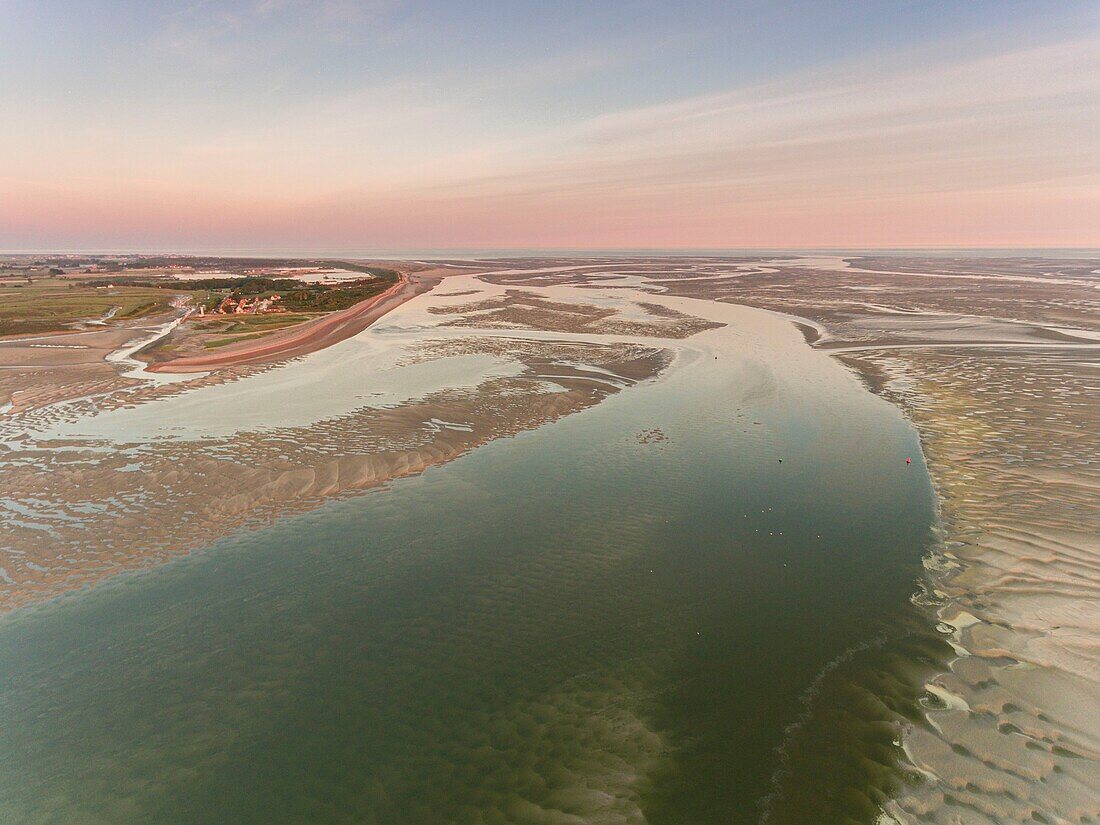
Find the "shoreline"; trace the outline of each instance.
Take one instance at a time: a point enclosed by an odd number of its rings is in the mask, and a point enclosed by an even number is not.
[[[31,441],[19,445],[20,464],[8,469],[12,491],[36,501],[79,500],[85,489],[96,488],[119,502],[151,498],[191,517],[186,535],[173,535],[153,525],[160,517],[144,508],[131,508],[108,528],[98,530],[94,548],[85,528],[99,513],[83,513],[79,521],[48,521],[54,538],[43,544],[40,531],[14,520],[0,534],[20,551],[5,571],[13,579],[0,588],[0,613],[96,583],[126,569],[143,569],[187,553],[235,530],[267,525],[281,516],[385,484],[457,458],[483,443],[522,432],[599,403],[606,397],[662,372],[667,367],[662,340],[624,342],[548,340],[517,335],[497,338],[497,329],[453,329],[422,309],[411,311],[410,324],[417,328],[393,341],[364,341],[343,356],[311,351],[322,364],[287,363],[295,389],[309,375],[321,387],[325,375],[353,374],[373,385],[377,396],[392,371],[407,371],[418,390],[395,406],[363,393],[352,410],[280,425],[276,441],[257,428],[195,441],[143,437],[137,455],[120,450],[106,458],[97,448],[102,436],[57,432],[37,446]],[[216,376],[226,376],[230,384],[241,369],[226,368],[190,387],[194,394],[168,392],[153,384],[124,398],[125,403],[67,411],[78,419],[123,414],[148,404],[191,404],[203,392],[202,407],[220,398]],[[381,296],[355,322],[371,321],[438,285],[448,273],[432,271],[410,278],[403,291]],[[511,365],[506,370],[478,366],[468,379],[459,366],[433,369],[431,363],[473,356]],[[439,332],[425,335],[417,324],[424,312]],[[125,538],[127,533],[144,537],[138,553]],[[334,334],[347,333],[350,323],[345,316]],[[282,373],[270,379],[252,378],[261,385],[281,380]]]
[[[1048,346],[1001,342],[997,344],[844,348],[812,345],[850,369],[870,391],[897,407],[917,432],[935,497],[940,538],[932,548],[912,603],[929,618],[929,630],[950,646],[951,655],[923,685],[923,721],[905,723],[899,740],[907,765],[924,780],[906,788],[883,809],[891,823],[942,822],[926,815],[957,804],[971,807],[998,822],[1030,821],[1031,814],[1055,812],[1082,821],[1099,813],[1088,766],[1100,761],[1100,725],[1079,710],[1100,702],[1095,653],[1086,639],[1100,621],[1089,571],[1097,569],[1096,544],[1087,502],[1097,487],[1096,478],[1065,449],[1076,442],[1072,429],[1088,430],[1088,413],[1030,434],[1006,402],[1021,400],[1020,386],[1030,378],[1023,368],[1053,370],[1062,366]],[[1020,369],[1016,385],[1000,376],[992,390],[976,378]],[[943,368],[964,358],[971,373],[958,376]],[[1010,443],[1029,456],[1003,460]],[[1005,799],[986,792],[993,787],[1005,787]]]
[[[1016,384],[1002,380],[993,406],[979,403],[987,388],[975,377],[1026,363],[1054,370],[1060,356],[1097,349],[1090,343],[1052,345],[1039,342],[908,342],[889,345],[843,346],[844,332],[787,309],[775,312],[801,331],[806,344],[849,370],[869,392],[894,406],[915,429],[935,500],[937,533],[910,601],[928,625],[914,631],[946,649],[945,659],[932,648],[921,650],[922,661],[933,669],[913,683],[922,718],[901,720],[898,741],[907,780],[884,798],[881,824],[954,823],[938,815],[960,805],[982,813],[981,822],[1023,822],[1055,811],[1069,821],[1089,821],[1100,814],[1094,768],[1100,760],[1100,726],[1084,709],[1100,703],[1100,674],[1089,636],[1100,623],[1094,592],[1100,589],[1086,571],[1098,568],[1095,516],[1088,512],[1088,499],[1100,485],[1085,465],[1067,462],[1067,429],[1091,430],[1080,418],[1047,428],[1047,438],[1030,443],[1033,454],[1026,470],[1002,461],[997,443],[1026,438],[1012,412],[1025,372]],[[968,420],[979,411],[1004,418],[1003,427],[983,427]],[[943,368],[954,360],[968,360],[976,374],[956,375]],[[1034,488],[1037,484],[1057,487],[1054,500]],[[1028,499],[1013,506],[1004,499]]]
[[[1039,428],[1043,442],[1016,448],[1029,436],[1011,421],[1007,406],[983,410],[983,396],[992,393],[970,376],[942,378],[930,353],[924,363],[916,357],[904,365],[888,364],[880,394],[899,407],[917,428],[940,510],[943,538],[926,564],[929,591],[919,596],[954,654],[943,671],[927,683],[926,726],[910,727],[902,736],[907,761],[932,781],[901,796],[896,813],[900,819],[949,800],[980,805],[999,821],[1022,821],[1032,812],[1082,819],[1097,816],[1097,785],[1088,765],[1100,760],[1100,725],[1079,711],[1100,701],[1095,649],[1087,642],[1097,625],[1095,571],[1097,567],[1095,521],[1087,505],[1096,488],[1085,466],[1060,454],[1076,440],[1058,425]],[[996,783],[1011,790],[1011,800],[995,800],[980,791]],[[1005,459],[1004,453],[1018,450],[1035,456]],[[1006,396],[1019,402],[1021,394],[1010,389]]]
[[[12,488],[30,501],[80,501],[90,487],[113,490],[120,502],[143,497],[172,504],[193,519],[194,539],[229,526],[249,526],[417,471],[422,458],[441,458],[599,402],[593,395],[593,375],[613,375],[601,395],[662,371],[606,349],[612,339],[677,352],[675,341],[705,329],[715,303],[782,317],[802,345],[828,356],[909,421],[918,440],[911,453],[928,470],[938,519],[922,570],[914,570],[901,637],[840,664],[789,747],[793,768],[778,778],[775,801],[797,804],[787,787],[822,772],[821,754],[832,754],[826,776],[856,752],[839,750],[831,718],[846,713],[852,732],[870,726],[893,732],[872,761],[850,765],[858,779],[841,782],[868,789],[885,823],[948,825],[958,805],[985,812],[985,821],[1024,822],[1035,811],[1074,821],[1100,816],[1094,770],[1100,759],[1100,726],[1081,711],[1100,702],[1100,660],[1091,641],[1100,630],[1100,521],[1094,498],[1100,479],[1088,460],[1097,452],[1098,411],[1089,403],[1097,357],[1093,290],[984,285],[967,294],[902,283],[888,300],[874,279],[896,275],[863,271],[828,280],[806,263],[759,273],[740,263],[713,274],[711,265],[623,264],[611,273],[605,263],[556,269],[532,262],[529,270],[484,271],[471,265],[457,285],[409,308],[379,337],[409,346],[403,366],[474,353],[523,363],[521,374],[497,376],[481,390],[427,394],[416,404],[280,428],[278,437],[246,430],[205,443],[150,440],[137,457],[72,452],[73,442],[37,477],[30,473],[26,446],[13,453]],[[335,375],[382,369],[377,350],[356,355],[354,345],[320,358]],[[243,347],[226,354],[242,365],[292,356]],[[121,559],[128,548],[112,525],[102,558]],[[138,513],[128,512],[120,524],[133,535],[153,536]],[[1052,342],[1046,329],[1073,327],[1081,340]],[[67,537],[74,526],[44,513],[42,522]],[[237,494],[206,501],[212,479]],[[776,289],[813,280],[817,293]],[[317,349],[347,338],[318,332]],[[167,544],[148,554],[152,563],[173,555]],[[546,396],[544,381],[566,390]],[[612,314],[609,295],[626,299]],[[16,565],[4,572],[35,579]],[[119,330],[85,335],[125,337]],[[151,389],[127,400],[151,400]],[[42,538],[23,530],[28,544]],[[232,382],[233,368],[217,374]],[[1006,311],[1028,319],[1005,320]]]
[[[815,429],[823,424],[815,417],[815,404],[805,402],[808,398],[829,399],[842,404],[849,413],[869,422],[881,422],[885,428],[882,432],[891,432],[908,446],[913,441],[896,411],[884,402],[865,393],[845,370],[803,347],[798,333],[786,323],[779,321],[768,314],[753,308],[676,298],[671,299],[655,298],[664,308],[664,313],[649,316],[649,323],[657,326],[657,321],[664,321],[664,326],[658,327],[667,333],[684,325],[682,318],[673,326],[667,322],[672,311],[709,321],[712,325],[697,339],[691,336],[677,340],[684,342],[674,347],[677,354],[675,365],[637,390],[638,395],[624,394],[608,401],[606,407],[592,409],[588,416],[563,423],[564,432],[525,436],[522,441],[526,443],[532,440],[550,438],[550,442],[536,440],[535,445],[553,443],[578,446],[580,467],[603,467],[603,462],[592,461],[592,455],[601,456],[587,447],[580,437],[589,438],[603,449],[610,449],[608,456],[630,455],[629,462],[633,469],[630,477],[636,479],[638,492],[652,498],[658,507],[644,507],[650,523],[659,531],[677,511],[694,516],[698,514],[713,518],[714,535],[723,540],[728,536],[730,515],[736,509],[738,543],[756,549],[767,562],[770,571],[761,577],[784,594],[791,587],[804,588],[806,592],[817,591],[819,587],[817,575],[813,575],[814,565],[821,565],[818,571],[830,575],[830,566],[825,553],[817,553],[816,557],[804,556],[796,551],[797,540],[791,531],[814,529],[826,534],[826,543],[836,541],[839,547],[849,548],[850,544],[845,535],[845,526],[841,512],[822,502],[822,496],[815,492],[813,478],[799,475],[797,459],[780,467],[774,459],[776,437],[786,444],[788,437],[796,437],[803,431],[801,425],[785,420],[784,411],[792,407],[801,411],[807,423]],[[750,810],[760,795],[769,790],[773,735],[780,735],[782,722],[788,715],[783,708],[799,711],[799,694],[803,681],[799,679],[784,680],[784,697],[776,702],[775,719],[757,720],[756,702],[743,702],[737,692],[727,693],[725,698],[732,713],[725,713],[723,708],[711,708],[710,712],[720,724],[708,728],[718,732],[700,745],[704,750],[698,751],[684,745],[684,737],[669,735],[667,749],[647,746],[644,750],[632,747],[624,752],[626,759],[618,763],[618,773],[624,773],[624,764],[632,777],[637,777],[630,786],[620,791],[620,785],[610,784],[589,770],[582,773],[584,784],[590,788],[594,798],[598,800],[606,798],[605,793],[614,793],[616,797],[635,803],[632,810],[671,810],[691,799],[707,799],[712,810],[728,809]],[[721,579],[710,574],[707,569],[701,569],[690,564],[681,568],[682,555],[675,538],[670,535],[656,557],[634,530],[624,531],[612,524],[605,536],[586,534],[593,544],[575,549],[568,543],[561,544],[572,557],[582,560],[587,564],[599,563],[607,575],[583,576],[584,580],[597,582],[602,586],[626,568],[627,580],[642,588],[636,596],[631,595],[627,602],[642,615],[648,616],[668,639],[669,655],[666,660],[670,666],[669,675],[674,678],[665,682],[664,669],[660,671],[655,682],[660,691],[641,689],[631,692],[642,700],[639,706],[644,710],[652,708],[645,696],[657,696],[662,704],[667,702],[669,707],[685,705],[670,688],[678,690],[683,686],[678,677],[680,656],[689,651],[724,651],[726,656],[737,655],[731,652],[739,649],[738,640],[755,638],[759,630],[756,621],[745,615],[738,605],[731,603],[730,607],[736,623],[731,630],[729,623],[713,615],[711,605],[712,600],[704,597],[692,586],[684,586],[683,577],[704,587],[716,587],[715,595],[730,597]],[[880,443],[875,455],[853,460],[849,458],[855,454],[855,448],[862,440],[868,429],[849,425],[846,432],[838,433],[829,427],[831,438],[824,452],[843,458],[846,467],[854,479],[866,479],[869,473],[885,473],[894,483],[906,485],[917,480],[915,474],[902,472],[895,466],[894,451],[890,445],[895,438]],[[539,362],[532,365],[535,371],[535,378],[549,377],[555,383],[561,381],[563,369],[570,361],[575,365],[579,361],[590,366],[573,368],[584,375],[577,375],[577,390],[582,398],[591,399],[594,378],[604,375],[603,385],[611,387],[618,383],[606,368],[601,368],[579,353],[563,351],[557,363],[547,363],[545,357],[540,355]],[[685,479],[698,478],[698,462],[682,460],[685,455],[711,456],[715,450],[728,451],[727,458],[715,465],[715,469],[723,473],[724,483],[715,486],[731,492],[732,497],[722,493],[709,503],[701,506],[693,483],[681,483]],[[529,321],[539,320],[538,329],[518,330],[508,329],[509,334],[515,333],[532,335],[546,327],[555,327],[551,334],[558,335],[561,328],[577,324],[578,306],[582,306],[586,294],[578,289],[549,289],[543,295],[542,312],[550,303],[562,305],[569,296],[579,302],[567,312],[562,311],[562,317],[550,318],[541,314],[536,317],[528,316]],[[836,616],[845,620],[836,626],[847,630],[833,630],[830,622],[821,622],[823,640],[838,652],[844,650],[850,641],[858,641],[864,634],[866,625],[863,620],[856,621],[855,613],[849,614],[848,600],[825,599],[828,604],[845,605],[837,610]],[[729,762],[724,759],[710,759],[706,754],[724,752],[743,760],[747,770],[751,775],[740,788],[730,788],[716,801],[706,789],[714,786],[713,779],[728,770]],[[696,616],[686,616],[677,610],[671,610],[666,617],[646,604],[649,597],[660,598],[658,594],[670,591],[656,583],[654,576],[669,575],[671,581],[683,589],[678,591],[688,607],[698,612]],[[444,434],[450,439],[460,440],[468,437],[458,427],[470,421],[478,429],[477,422],[485,420],[483,415],[470,415],[464,410],[457,412],[427,411],[416,420],[428,419],[444,429]],[[780,501],[784,498],[775,492],[763,498],[754,485],[743,482],[758,477],[759,472],[769,476],[784,489],[806,493],[812,515],[808,515],[801,507],[785,507]],[[284,449],[289,440],[282,434],[266,433],[256,441],[237,439],[237,444],[250,461],[264,463],[266,456],[256,456],[256,449]],[[465,344],[465,334],[447,325],[447,319],[459,319],[469,312],[480,312],[463,304],[447,307],[452,310],[439,324],[441,344],[446,344],[449,350],[452,343]],[[567,571],[565,576],[555,561],[548,570],[543,561],[524,554],[521,549],[520,557],[526,565],[529,560],[535,562],[534,570],[547,570],[548,579],[560,582],[561,593],[571,594],[575,591],[577,579]],[[655,737],[667,732],[689,731],[694,723],[691,719],[684,720],[683,727],[675,727],[682,723],[668,720],[663,723],[651,721],[649,714],[638,714],[638,718],[655,733],[646,736],[642,744],[653,742],[655,747],[659,742]],[[753,730],[758,726],[761,734],[752,740],[751,746],[741,747],[735,737],[729,736],[723,726],[734,727],[739,713],[752,718]],[[694,774],[690,785],[681,785],[655,781],[662,776],[668,776],[661,771],[674,768],[680,765],[685,766],[685,771]],[[435,314],[428,311],[437,307],[420,304],[414,308],[420,314],[404,316],[397,325],[413,330],[421,330],[419,322]],[[889,603],[904,602],[907,591],[907,575],[904,571],[890,580]],[[342,480],[344,457],[335,474],[317,475],[310,479],[319,495],[324,487],[330,490]],[[766,389],[772,386],[771,375],[787,375],[789,370],[805,378],[789,382],[783,381],[779,398],[771,398]],[[573,482],[566,469],[558,465],[556,451],[536,451],[542,457],[546,457],[550,463],[548,472],[558,472],[571,490]],[[913,532],[898,525],[896,529],[912,552],[906,554],[914,565],[918,563],[919,548]],[[592,512],[585,497],[576,496],[573,500],[573,508],[580,524],[590,524]],[[527,485],[516,485],[507,472],[490,468],[489,475],[510,489],[517,490],[520,497],[524,496]],[[808,680],[823,665],[827,665],[828,656],[821,656],[821,651],[815,650],[809,654],[813,660],[808,662],[803,674]],[[764,645],[757,647],[752,666],[772,668],[774,655]],[[761,572],[746,554],[721,554],[727,564],[750,565],[741,569]],[[624,700],[622,682],[609,684],[606,692],[612,707],[622,707]],[[469,576],[464,578],[481,599],[484,592],[483,580],[490,577],[481,575],[481,570],[471,570]],[[640,438],[654,425],[668,426],[669,438],[651,442]],[[464,469],[453,476],[461,501],[470,504],[465,492],[469,477]],[[287,524],[287,529],[304,529],[315,535],[323,521],[310,519]],[[491,626],[506,628],[504,633],[512,633],[511,628],[519,623],[501,622],[495,607],[490,607],[486,614]],[[253,600],[237,588],[231,587],[234,597],[228,604],[262,605],[265,599]],[[892,562],[885,561],[869,542],[861,540],[865,544],[868,558],[876,559],[875,564],[883,564],[883,570],[896,569]],[[545,489],[552,489],[544,472],[526,462],[520,462]],[[591,729],[592,718],[599,718],[600,714],[594,714],[586,700],[585,708],[580,708],[578,717],[586,729]],[[644,650],[653,648],[653,638],[649,633],[633,631],[631,635]],[[785,616],[787,610],[780,599],[769,599],[767,608],[777,617]],[[319,436],[318,443],[332,442],[332,428],[325,429],[314,425],[308,428]],[[289,498],[281,494],[277,496],[284,515],[292,515],[297,509]],[[745,663],[731,660],[719,665],[718,671],[706,670],[709,674],[729,673],[728,668],[736,667],[738,671]],[[353,509],[360,510],[367,507],[386,508],[390,503],[375,497]],[[753,576],[739,575],[735,577],[748,590],[757,588]],[[204,484],[207,489],[214,487],[218,490],[232,489],[233,485],[211,483],[211,475],[204,475]],[[496,509],[499,499],[482,495],[476,503]],[[517,592],[514,577],[507,575],[502,579],[509,595]],[[487,289],[482,301],[475,305],[482,306],[504,290],[498,289]],[[592,483],[605,490],[603,470],[597,469],[592,477]],[[549,495],[542,498],[548,502],[547,509],[555,523],[559,514]],[[662,508],[667,507],[676,495],[688,509],[683,511],[671,506],[667,513]],[[539,696],[539,707],[559,707],[561,703],[556,699],[551,701]],[[756,681],[757,690],[773,694],[776,690],[768,687],[769,680]],[[766,501],[776,505],[776,512],[765,514],[762,506],[757,516],[757,507]],[[595,599],[582,599],[585,604],[596,605],[590,609],[600,612],[607,608]],[[613,651],[619,649],[618,633],[606,637]],[[523,737],[520,741],[524,747],[530,747],[542,739]],[[788,537],[771,536],[771,530],[778,526],[784,528]],[[523,601],[514,603],[524,605],[531,603],[526,597],[533,589],[525,586],[522,590]],[[363,428],[364,432],[377,432],[390,429],[372,424]],[[509,452],[504,466],[517,466],[515,454]],[[867,517],[873,517],[873,505],[865,503],[861,506]],[[385,553],[384,560],[387,570],[392,569],[394,556]],[[710,399],[702,405],[688,400],[694,392],[701,399]],[[798,636],[801,632],[796,628],[778,631],[781,637],[788,633]],[[361,531],[343,531],[350,536],[349,541],[356,542]],[[877,596],[868,596],[870,600],[886,601],[885,591],[880,591]],[[340,439],[339,450],[345,452],[351,439]],[[562,683],[570,686],[581,681],[571,672],[569,681]],[[371,526],[370,533],[378,530],[376,518],[365,521]],[[536,352],[540,352],[545,345],[539,342],[528,345]],[[291,585],[295,593],[300,591],[301,585],[296,577]],[[398,509],[406,512],[417,512],[417,508],[408,509],[409,499],[404,499],[406,506]],[[505,401],[510,406],[515,403],[517,396],[513,392]],[[842,501],[845,495],[837,490],[828,494]],[[768,627],[782,626],[778,623],[766,619],[761,623]],[[866,502],[879,492],[868,488],[869,497],[859,497]],[[583,684],[586,698],[592,696],[591,685]],[[323,552],[325,560],[330,558],[330,549],[326,541]],[[166,496],[154,494],[149,497],[159,502],[166,500]],[[668,759],[654,760],[648,754],[667,755]],[[385,421],[377,421],[380,426],[398,414],[392,411]],[[705,417],[701,419],[696,414],[700,407],[705,408]],[[568,608],[569,622],[575,622],[575,613]],[[543,623],[534,624],[536,633],[542,633]],[[438,484],[442,476],[433,476],[434,480],[424,484]],[[787,571],[787,561],[801,572]],[[583,675],[591,670],[585,661],[581,670]],[[757,429],[753,422],[754,417],[764,424]],[[332,360],[341,361],[344,353],[337,353]],[[421,519],[416,521],[430,525],[435,520]],[[639,319],[628,314],[626,318],[637,324]],[[280,610],[285,603],[280,599],[274,599]],[[294,558],[298,553],[280,554],[280,556]],[[251,394],[252,401],[259,407],[257,395]],[[401,533],[401,547],[409,540]],[[600,747],[595,751],[602,754],[607,751],[607,747]],[[498,554],[489,550],[495,565]],[[626,656],[624,661],[635,662],[635,656]],[[841,442],[852,445],[853,449],[840,446]],[[656,669],[647,668],[645,673],[657,673]],[[177,465],[178,470],[185,471],[187,465]],[[750,434],[743,439],[737,435],[743,432]],[[618,548],[614,555],[609,552],[608,548]],[[915,523],[923,524],[925,520],[921,516]],[[793,504],[802,496],[797,496],[788,503]],[[356,604],[365,602],[362,598],[356,597]],[[342,428],[343,434],[352,435],[349,430]],[[604,430],[612,436],[611,442],[604,434]],[[574,629],[569,629],[569,638],[573,638]],[[743,460],[727,460],[740,455]],[[741,524],[742,515],[750,522]],[[729,408],[724,403],[713,403],[717,400],[728,402]],[[400,525],[403,517],[399,515],[396,524]],[[850,415],[843,415],[844,420],[851,421]],[[296,550],[300,548],[300,543],[292,543]],[[652,569],[646,573],[647,568],[658,568],[655,575]],[[905,496],[903,501],[912,501],[911,496]],[[607,552],[606,564],[600,561]],[[560,599],[553,599],[552,604],[560,604]],[[744,421],[737,414],[738,410],[743,413]],[[185,608],[191,600],[182,600]],[[355,551],[353,556],[361,556],[361,551]],[[823,378],[826,382],[820,385],[817,380]],[[543,395],[546,391],[544,386],[538,394]],[[806,462],[808,467],[819,462]],[[614,586],[615,592],[621,592],[620,587]],[[659,563],[662,558],[671,564]],[[697,795],[697,789],[703,791],[702,796]],[[291,492],[282,487],[279,492]],[[462,507],[459,511],[464,513],[468,508]],[[685,651],[685,639],[690,648]],[[731,800],[736,800],[736,804],[726,804]],[[698,756],[703,756],[702,761],[696,761]],[[722,678],[722,683],[728,683],[728,679]],[[876,578],[882,585],[887,582]],[[632,711],[634,704],[626,706]],[[597,428],[591,428],[592,423],[597,424]],[[40,614],[48,619],[49,614]],[[656,783],[649,785],[651,778]],[[522,299],[529,303],[531,298]],[[588,741],[585,736],[580,742]],[[662,343],[671,339],[663,338]],[[750,747],[758,750],[750,752]],[[217,567],[224,562],[219,560]],[[514,388],[521,389],[517,383]],[[890,528],[888,534],[896,528]]]
[[[399,281],[384,292],[345,309],[292,328],[285,332],[275,332],[258,341],[243,341],[238,344],[231,344],[210,355],[190,356],[148,364],[146,371],[152,373],[191,373],[244,365],[252,365],[301,356],[326,348],[360,333],[382,317],[408,300],[431,289],[443,279],[443,274],[425,277],[417,273],[401,272]]]

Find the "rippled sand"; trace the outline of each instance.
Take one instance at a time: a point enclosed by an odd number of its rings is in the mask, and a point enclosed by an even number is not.
[[[931,514],[926,477],[898,462],[898,452],[915,452],[914,434],[894,408],[865,392],[843,367],[805,347],[796,328],[760,310],[623,290],[618,275],[601,288],[553,284],[529,288],[586,319],[619,300],[622,318],[660,327],[665,336],[566,330],[575,320],[542,317],[523,328],[449,326],[462,312],[428,312],[471,297],[448,295],[394,317],[358,343],[235,382],[183,389],[96,415],[44,419],[33,440],[96,440],[104,449],[180,456],[181,472],[200,458],[268,466],[286,456],[318,462],[387,451],[385,438],[468,438],[485,412],[461,405],[492,383],[520,396],[555,397],[564,385],[605,403],[509,443],[489,445],[444,470],[307,513],[292,495],[274,529],[236,532],[217,547],[143,576],[125,577],[36,610],[18,611],[4,623],[0,664],[17,682],[0,694],[0,755],[0,800],[69,818],[193,820],[260,808],[293,818],[387,822],[673,823],[755,819],[788,725],[799,721],[799,697],[829,659],[876,633],[895,605],[905,605]],[[208,484],[229,501],[267,475]],[[450,409],[415,412],[423,433],[399,418],[429,396]],[[659,380],[637,383],[665,363],[667,349],[677,354]],[[271,776],[286,796],[257,798]],[[678,337],[692,317],[707,322],[703,332]],[[869,751],[863,734],[844,740],[863,758]],[[890,752],[878,749],[881,771],[891,773]],[[853,571],[879,583],[873,592],[857,583]],[[178,526],[202,523],[181,507]],[[478,287],[481,301],[495,301],[497,289]]]
[[[1100,504],[1100,353],[1094,344],[1100,324],[1100,285],[1096,260],[902,260],[883,258],[853,262],[857,272],[834,260],[828,268],[781,264],[749,285],[734,280],[709,284],[712,294],[810,317],[817,323],[817,346],[842,352],[883,393],[908,411],[921,433],[931,473],[941,497],[944,536],[942,550],[928,560],[930,583],[917,601],[935,611],[939,631],[954,649],[946,670],[926,683],[923,717],[905,725],[901,742],[914,775],[883,809],[896,821],[948,823],[1089,822],[1100,820]],[[815,292],[800,290],[809,275],[815,278]]]
[[[1100,475],[1094,459],[1100,446],[1096,381],[1100,360],[1088,356],[988,352],[981,355],[928,353],[878,360],[883,369],[900,377],[884,390],[899,400],[917,422],[941,497],[948,530],[941,558],[929,560],[935,589],[929,602],[936,607],[942,631],[958,652],[948,671],[928,683],[926,726],[914,726],[906,734],[906,754],[930,780],[898,799],[898,819],[950,823],[960,807],[971,822],[1093,821],[1100,816],[1100,571]]]
[[[747,258],[522,260],[487,263],[488,275],[463,275],[402,307],[366,334],[298,363],[225,371],[165,387],[116,380],[95,358],[61,372],[40,364],[21,378],[0,375],[0,389],[19,402],[0,422],[5,518],[0,526],[0,606],[11,608],[186,552],[242,526],[258,525],[447,461],[477,445],[571,414],[662,372],[679,343],[720,324],[668,304],[676,296],[765,308],[796,322],[812,345],[845,361],[916,423],[940,498],[942,535],[898,629],[840,655],[804,690],[804,710],[780,741],[772,792],[746,820],[928,823],[1089,822],[1100,820],[1100,477],[1095,458],[1100,450],[1100,261],[1051,259]],[[498,820],[575,821],[546,813],[569,811],[588,822],[641,822],[652,773],[670,747],[630,701],[607,703],[634,690],[628,671],[604,671],[601,684],[556,688],[490,733],[500,749],[543,730],[550,751],[580,736],[589,744],[552,795],[539,798],[537,770],[516,780],[535,790],[516,795],[518,808],[491,812]],[[221,386],[253,404],[226,419],[255,416],[258,425],[213,424]],[[338,413],[317,414],[309,398],[322,393],[338,400]],[[381,392],[389,379],[423,389],[407,398]],[[355,371],[341,369],[343,358],[359,359]],[[80,422],[97,422],[98,431],[80,433]],[[132,444],[118,434],[143,433]]]
[[[273,368],[236,368],[171,386],[107,386],[100,394],[64,404],[44,404],[0,419],[4,519],[0,526],[0,605],[9,608],[204,545],[239,526],[258,526],[334,497],[378,485],[450,460],[487,441],[517,433],[599,402],[603,398],[660,372],[669,358],[658,343],[477,336],[474,322],[433,335],[423,322],[433,316],[411,305],[391,316],[366,346],[354,339],[322,353],[321,364],[297,362]],[[421,388],[392,398],[378,390],[388,385]],[[462,317],[458,310],[446,310],[449,319]],[[430,363],[434,371],[416,379]]]
[[[1095,457],[1100,451],[1100,261],[1093,259],[844,258],[637,260],[611,267],[603,262],[564,275],[580,286],[593,286],[612,276],[661,292],[757,306],[786,313],[816,347],[833,352],[856,368],[873,388],[904,408],[920,430],[933,479],[941,496],[943,545],[927,561],[929,576],[914,600],[949,647],[921,641],[917,625],[909,645],[860,654],[862,666],[841,661],[816,689],[802,727],[793,737],[765,821],[798,822],[834,794],[850,794],[837,816],[929,823],[1083,822],[1100,821],[1100,472]],[[864,766],[824,787],[810,780],[837,730],[868,729],[885,720],[882,756],[873,757],[866,738],[858,744]],[[887,768],[900,745],[907,773],[899,783]],[[497,277],[517,284],[540,284],[548,274]],[[830,701],[845,722],[823,726]],[[836,765],[850,756],[837,750]],[[919,697],[920,711],[906,710]]]

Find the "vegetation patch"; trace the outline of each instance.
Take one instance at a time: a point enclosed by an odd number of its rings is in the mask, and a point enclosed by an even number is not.
[[[171,311],[171,300],[182,290],[170,291],[140,286],[97,287],[81,282],[58,278],[44,278],[40,280],[0,281],[0,335],[34,334],[61,331],[106,318],[135,318]],[[195,296],[194,292],[186,289],[182,291]],[[206,294],[201,292],[197,297],[201,300]]]
[[[262,332],[250,334],[234,336],[206,341],[203,346],[208,349],[212,349],[243,341],[251,340],[263,337],[267,333]]]

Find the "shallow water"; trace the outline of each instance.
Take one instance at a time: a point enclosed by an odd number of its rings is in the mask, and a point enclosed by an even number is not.
[[[626,390],[601,405],[378,491],[285,519],[267,530],[228,537],[200,554],[11,615],[0,623],[0,820],[15,822],[756,822],[772,805],[783,822],[773,782],[799,729],[841,725],[804,704],[834,673],[905,629],[908,602],[930,534],[935,508],[915,435],[895,409],[867,392],[841,367],[807,348],[795,327],[763,312],[675,298],[669,304],[732,323],[689,340],[664,378]],[[821,823],[864,810],[821,799]],[[880,746],[881,731],[839,737],[854,748]],[[668,438],[644,443],[636,435],[657,428]],[[870,779],[844,776],[835,792]],[[779,776],[781,795],[801,792]]]

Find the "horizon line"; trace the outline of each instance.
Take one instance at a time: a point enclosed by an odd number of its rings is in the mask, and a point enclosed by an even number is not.
[[[22,256],[47,255],[209,257],[231,258],[244,257],[302,258],[307,259],[350,257],[368,258],[439,257],[460,257],[464,255],[489,256],[493,255],[526,257],[547,254],[567,256],[580,255],[664,256],[673,255],[720,256],[724,254],[817,253],[859,254],[897,252],[954,252],[997,253],[1044,252],[1100,254],[1100,246],[1055,246],[1015,245],[985,246],[924,244],[901,246],[879,245],[851,246],[673,247],[491,246],[353,249],[253,248],[138,248],[110,247],[98,248],[0,249],[0,256]]]

